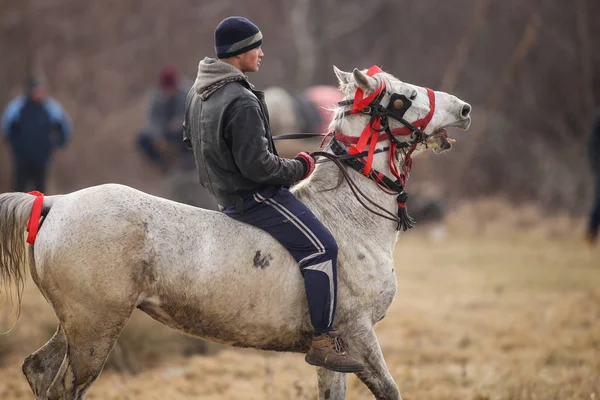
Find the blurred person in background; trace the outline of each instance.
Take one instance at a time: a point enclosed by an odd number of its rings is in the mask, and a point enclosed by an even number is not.
[[[311,175],[316,162],[308,153],[301,153],[292,159],[278,157],[270,130],[268,112],[263,92],[254,90],[245,73],[258,71],[264,54],[262,50],[262,34],[258,27],[244,17],[230,17],[220,22],[215,31],[215,48],[218,59],[204,58],[199,64],[196,81],[188,96],[184,126],[184,141],[194,152],[201,184],[216,196],[220,209],[230,217],[262,229],[270,234],[286,248],[298,263],[304,280],[310,318],[314,331],[311,346],[306,356],[307,363],[342,372],[356,372],[363,369],[362,364],[348,353],[339,333],[333,329],[337,290],[337,244],[330,232],[305,205],[286,188]]]
[[[189,87],[184,81],[176,67],[172,65],[165,65],[159,72],[157,87],[152,92],[148,109],[146,125],[137,136],[137,142],[140,149],[150,162],[158,167],[161,171],[166,172],[173,167],[178,167],[184,169],[195,168],[194,160],[182,143],[183,130],[182,125],[185,108],[185,102]]]
[[[590,213],[587,233],[586,234],[586,238],[589,243],[593,245],[597,243],[600,224],[600,109],[598,109],[592,125],[589,142],[589,154],[592,171],[593,180],[595,184],[593,205]]]
[[[72,126],[68,115],[57,101],[49,96],[45,86],[42,81],[34,77],[30,77],[25,84],[24,94],[17,97],[10,102],[5,111],[2,118],[2,128],[3,136],[10,146],[13,164],[12,191],[38,190],[45,193],[47,171],[53,152],[58,148],[64,147],[68,142],[72,133]]]

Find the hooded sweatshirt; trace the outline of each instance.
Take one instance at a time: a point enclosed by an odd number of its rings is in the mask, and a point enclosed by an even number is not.
[[[232,65],[216,59],[205,57],[199,64],[197,77],[193,86],[194,91],[199,94],[202,100],[205,100],[216,91],[228,83],[238,81],[245,81],[248,86],[252,88],[252,85],[247,81],[247,76],[238,69]]]

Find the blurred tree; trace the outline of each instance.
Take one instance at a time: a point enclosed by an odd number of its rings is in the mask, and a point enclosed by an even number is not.
[[[0,17],[0,56],[1,63],[0,72],[0,109],[4,109],[13,96],[21,89],[26,78],[34,72],[35,66],[35,27],[32,13],[31,0],[0,0],[0,9],[2,13]],[[8,191],[11,173],[9,154],[5,143],[0,142],[0,192]]]
[[[580,0],[568,4],[549,0],[456,0],[452,2],[425,0],[414,2],[339,0],[251,0],[243,1],[144,0],[93,2],[26,0],[0,0],[0,48],[2,64],[0,71],[0,99],[5,104],[10,92],[21,80],[27,65],[34,63],[44,70],[54,93],[72,115],[78,133],[68,151],[55,163],[55,185],[63,192],[106,181],[118,181],[151,191],[161,186],[159,177],[144,169],[144,164],[133,155],[133,138],[138,122],[142,119],[147,92],[160,65],[174,62],[192,78],[199,60],[206,55],[213,55],[213,34],[216,24],[227,15],[244,15],[256,22],[265,35],[265,62],[252,81],[259,87],[278,85],[297,90],[316,84],[336,84],[331,65],[346,69],[378,64],[404,81],[452,92],[474,105],[473,130],[461,137],[450,156],[432,158],[425,178],[437,183],[452,196],[506,194],[518,199],[538,199],[553,207],[559,205],[574,210],[586,209],[579,199],[589,196],[589,175],[585,163],[585,136],[592,109],[600,98],[600,41],[600,1]],[[0,190],[7,174],[5,155],[0,158]],[[415,179],[421,174],[418,160],[415,167]]]

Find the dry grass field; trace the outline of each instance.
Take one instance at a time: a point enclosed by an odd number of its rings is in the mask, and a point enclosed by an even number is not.
[[[545,219],[533,206],[512,211],[501,202],[482,202],[456,211],[448,218],[445,231],[424,229],[406,234],[396,248],[398,293],[386,319],[378,325],[377,332],[389,367],[406,400],[593,400],[600,399],[600,249],[590,250],[581,241],[582,223],[564,218]],[[107,368],[89,392],[88,399],[223,399],[316,399],[316,380],[313,368],[305,364],[301,355],[212,347],[208,355],[197,355],[193,342],[138,313],[130,322]],[[51,311],[35,287],[28,285],[21,318],[12,333],[0,337],[0,400],[33,398],[20,371],[21,360],[49,338],[56,326]],[[363,384],[351,375],[347,399],[367,399],[372,398]],[[1,321],[0,329],[7,330],[14,321],[7,315]]]

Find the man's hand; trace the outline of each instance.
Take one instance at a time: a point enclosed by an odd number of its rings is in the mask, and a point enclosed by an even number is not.
[[[303,177],[300,179],[305,179],[309,177],[311,175],[315,168],[315,160],[311,155],[306,152],[300,152],[294,159],[298,160],[303,164],[305,173]]]
[[[169,152],[169,144],[167,140],[163,137],[157,137],[155,141],[155,145],[157,150],[164,156]]]
[[[170,132],[174,133],[182,131],[183,127],[183,124],[181,120],[176,118],[174,118],[169,121],[169,126],[168,128]]]

